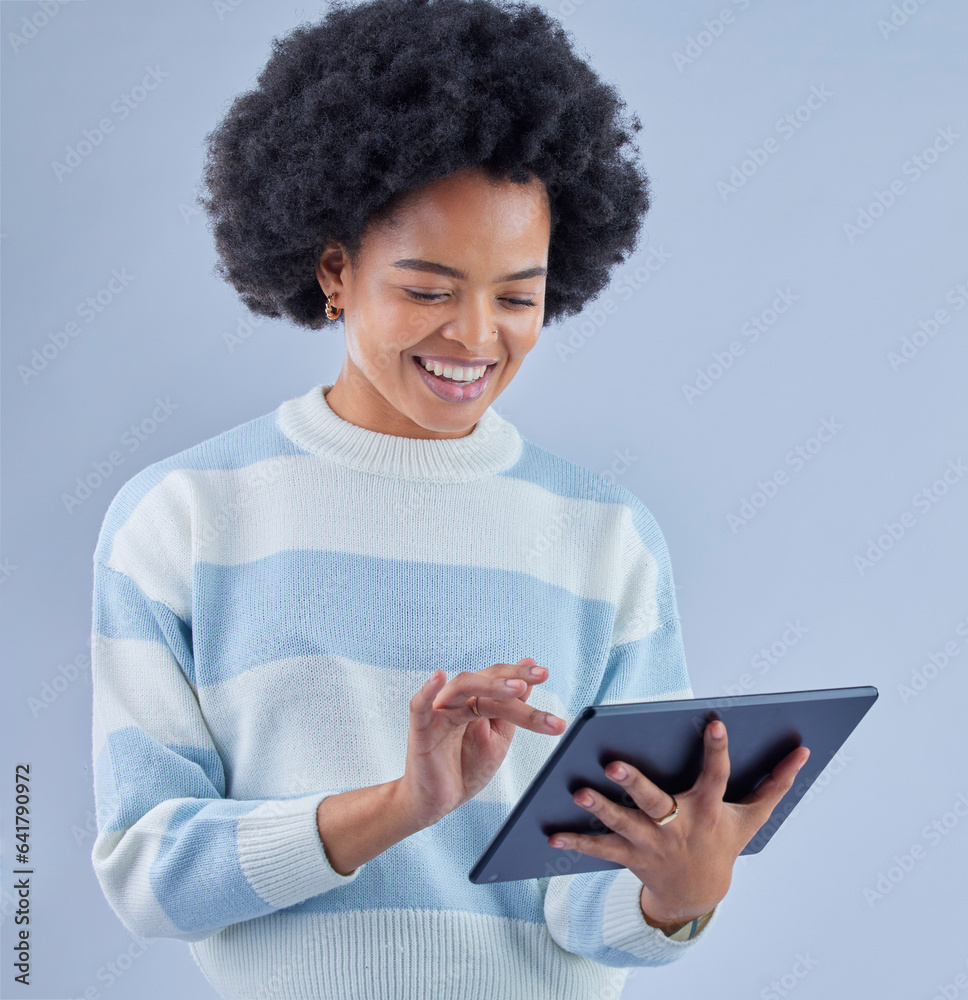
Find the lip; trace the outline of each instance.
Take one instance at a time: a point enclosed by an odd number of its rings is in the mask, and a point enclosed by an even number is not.
[[[492,365],[498,363],[498,359],[488,358],[469,358],[449,357],[433,355],[412,355],[415,359],[423,361],[427,360],[455,367],[475,367],[483,365]]]
[[[419,356],[412,356],[415,368],[424,383],[437,397],[449,402],[461,403],[474,401],[480,398],[487,388],[496,364],[489,364],[483,376],[476,381],[465,386],[442,381],[424,368]]]

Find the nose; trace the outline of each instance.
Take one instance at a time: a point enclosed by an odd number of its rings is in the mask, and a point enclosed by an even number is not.
[[[485,295],[480,296],[466,295],[460,305],[458,314],[454,321],[448,324],[443,331],[445,338],[464,344],[470,354],[487,354],[489,345],[493,345],[499,338],[499,327],[494,308]]]

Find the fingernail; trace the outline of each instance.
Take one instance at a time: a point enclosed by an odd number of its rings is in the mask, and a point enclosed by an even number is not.
[[[627,772],[625,768],[621,766],[616,766],[610,771],[610,776],[617,779],[623,779],[627,776]]]
[[[711,734],[712,738],[717,739],[722,738],[726,729],[721,722],[716,722],[711,725]]]
[[[540,676],[542,672],[542,668],[535,666],[530,671],[530,676],[535,677]]]
[[[518,689],[525,683],[517,679],[506,679],[506,686],[513,689]]]
[[[559,722],[565,721],[558,718],[550,714],[546,716],[546,724],[552,728],[556,728]]]

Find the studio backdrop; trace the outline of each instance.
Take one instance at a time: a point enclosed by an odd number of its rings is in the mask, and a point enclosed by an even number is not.
[[[740,859],[711,937],[674,966],[632,970],[622,997],[950,998],[968,996],[968,740],[965,719],[968,659],[968,103],[968,9],[956,0],[862,0],[805,4],[784,0],[555,0],[545,5],[644,124],[636,139],[654,199],[639,247],[581,314],[548,326],[496,408],[529,440],[626,486],[653,512],[669,544],[692,688],[697,697],[872,684],[881,698],[762,853]],[[213,239],[197,202],[205,136],[265,64],[272,40],[325,9],[261,0],[2,2],[2,528],[0,578],[3,607],[1,996],[159,1000],[216,996],[181,941],[132,938],[109,906],[94,875],[90,644],[93,552],[106,507],[125,481],[150,464],[262,414],[338,374],[343,358],[342,326],[313,331],[251,314],[216,273]],[[17,982],[15,943],[29,927],[29,987]],[[29,766],[29,826],[16,813],[20,766]]]

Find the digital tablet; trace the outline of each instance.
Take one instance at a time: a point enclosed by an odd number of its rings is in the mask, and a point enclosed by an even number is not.
[[[792,786],[740,854],[759,853],[861,721],[879,695],[874,686],[853,687],[706,698],[587,706],[563,733],[558,744],[469,873],[470,880],[478,884],[599,871],[623,867],[614,862],[548,846],[547,840],[554,832],[610,833],[594,815],[574,803],[572,795],[586,785],[619,804],[625,790],[604,775],[604,767],[616,759],[630,763],[658,786],[673,795],[690,789],[702,771],[704,752],[703,732],[707,723],[718,718],[726,724],[730,771],[723,801],[738,802],[751,792],[788,753],[804,744],[812,752]]]

